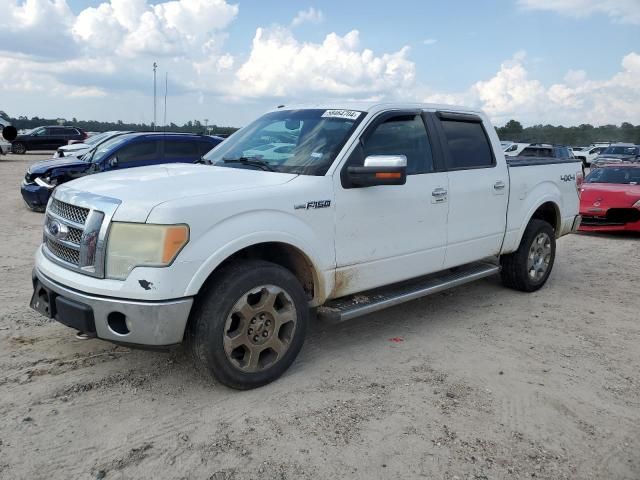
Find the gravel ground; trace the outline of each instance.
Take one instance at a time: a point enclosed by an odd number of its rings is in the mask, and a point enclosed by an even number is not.
[[[224,479],[401,478],[483,479],[520,478],[557,479],[640,479],[640,305],[638,236],[573,235],[560,240],[555,269],[546,287],[533,295],[506,290],[493,278],[336,326],[314,324],[299,359],[279,381],[249,393],[232,391],[196,374],[183,350],[164,353],[132,350],[97,340],[78,341],[71,330],[30,311],[32,256],[40,241],[42,214],[28,212],[17,191],[26,166],[43,155],[0,156],[0,479],[105,479],[150,478]]]

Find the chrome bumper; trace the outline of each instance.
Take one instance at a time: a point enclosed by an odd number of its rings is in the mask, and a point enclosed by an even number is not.
[[[95,296],[67,288],[50,279],[34,268],[34,280],[38,280],[42,285],[59,296],[89,307],[92,311],[95,324],[96,336],[101,339],[114,342],[148,346],[165,346],[174,345],[182,342],[185,329],[193,302],[192,297],[163,301],[152,301],[148,302]],[[117,333],[110,325],[110,318],[122,318],[124,317],[128,333]]]

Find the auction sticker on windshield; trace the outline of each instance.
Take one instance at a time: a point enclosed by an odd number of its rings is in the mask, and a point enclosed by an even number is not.
[[[322,115],[323,118],[339,118],[355,120],[359,118],[359,117],[362,112],[349,110],[326,110]]]

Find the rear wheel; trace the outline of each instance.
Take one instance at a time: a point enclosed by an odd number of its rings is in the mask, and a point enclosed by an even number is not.
[[[197,362],[219,381],[227,386],[238,389],[250,389],[269,383],[282,375],[295,359],[303,344],[309,316],[308,305],[303,288],[291,272],[278,265],[263,261],[239,261],[224,269],[206,289],[195,308],[188,334],[190,346]]]
[[[552,270],[555,258],[556,245],[555,240],[555,232],[551,225],[545,221],[538,219],[532,219],[526,229],[518,249],[513,253],[501,256],[501,276],[503,284],[508,287],[525,292],[532,292],[541,288],[546,282]]]
[[[13,142],[12,145],[12,153],[17,154],[22,154],[26,153],[26,146],[24,143],[20,142]]]

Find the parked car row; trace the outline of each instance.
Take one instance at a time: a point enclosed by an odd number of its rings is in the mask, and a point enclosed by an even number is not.
[[[29,167],[22,182],[21,193],[26,205],[32,210],[43,211],[54,188],[63,183],[82,176],[113,170],[169,163],[192,163],[198,160],[222,141],[223,138],[193,134],[149,132],[105,132],[107,133],[90,138],[86,143],[69,145],[78,149],[64,149],[62,153],[56,151],[56,158],[38,162]]]

